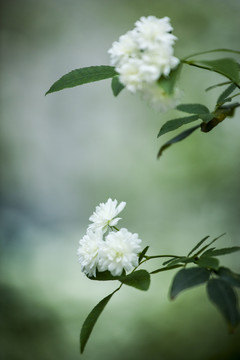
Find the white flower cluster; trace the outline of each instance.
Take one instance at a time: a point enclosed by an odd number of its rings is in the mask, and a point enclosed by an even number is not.
[[[140,242],[142,241],[138,238],[138,234],[132,234],[127,229],[123,228],[119,230],[115,227],[120,219],[121,218],[115,217],[125,208],[126,202],[121,202],[117,207],[117,200],[108,199],[107,203],[100,203],[93,214],[89,219],[93,223],[88,226],[87,233],[79,242],[79,247],[77,251],[82,271],[88,276],[92,276],[96,277],[96,271],[102,272],[107,270],[110,271],[113,276],[120,276],[124,270],[128,273],[134,269],[138,264],[138,255],[141,250]],[[110,230],[104,239],[104,234],[110,229]],[[113,231],[114,228],[117,231]]]
[[[173,55],[173,47],[174,43],[177,38],[171,33],[173,29],[170,23],[170,19],[166,17],[159,19],[153,16],[141,17],[135,24],[134,29],[121,36],[118,41],[114,42],[109,50],[111,65],[115,66],[116,70],[119,74],[119,80],[127,89],[133,93],[139,91],[148,93],[152,91],[152,85],[156,85],[157,80],[159,80],[162,75],[166,77],[179,63],[179,59]],[[154,91],[155,98],[152,102],[156,102],[156,91]],[[159,101],[163,101],[162,96],[159,96]]]

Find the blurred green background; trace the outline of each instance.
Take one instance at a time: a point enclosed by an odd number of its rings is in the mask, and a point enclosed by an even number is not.
[[[91,282],[81,273],[76,254],[79,240],[85,233],[89,217],[98,203],[106,201],[109,197],[127,202],[121,226],[139,234],[144,246],[150,245],[150,252],[183,254],[205,235],[217,236],[226,231],[226,236],[219,241],[219,246],[239,246],[240,192],[240,169],[239,114],[223,123],[208,134],[196,133],[187,140],[166,151],[160,160],[156,160],[157,151],[168,135],[159,140],[156,136],[163,122],[179,114],[175,110],[163,115],[155,112],[138,98],[124,91],[117,99],[113,97],[108,80],[44,96],[52,83],[70,70],[84,66],[109,64],[107,50],[118,37],[133,27],[134,22],[142,15],[169,16],[178,40],[175,49],[176,56],[180,57],[193,52],[215,48],[239,48],[240,2],[236,0],[161,0],[81,1],[65,0],[1,0],[1,173],[0,283],[1,287],[0,356],[2,360],[58,359],[74,360],[79,358],[79,332],[84,319],[95,304],[115,288],[117,284]],[[112,299],[96,326],[83,356],[86,360],[105,359],[152,359],[162,360],[239,359],[240,329],[230,336],[223,318],[209,302],[203,286],[182,294],[173,304],[168,299],[168,289],[174,272],[153,276],[150,290],[146,294],[126,286]],[[224,81],[222,77],[188,67],[183,73],[180,86],[184,91],[183,102],[201,102],[212,107],[220,89],[205,94],[204,89],[214,83]],[[239,272],[239,253],[221,259],[224,264]],[[157,268],[161,263],[157,261],[148,266],[149,271]]]

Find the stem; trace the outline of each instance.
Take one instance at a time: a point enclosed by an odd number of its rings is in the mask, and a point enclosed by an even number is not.
[[[148,260],[156,258],[164,258],[166,257],[179,258],[183,256],[169,255],[156,255],[154,256],[143,256],[147,259],[145,260]]]
[[[235,97],[240,95],[240,93],[238,93],[230,97],[231,99]]]
[[[199,65],[191,61],[183,60],[181,60],[181,62],[189,65],[192,66],[204,69],[211,71],[213,71],[207,67],[203,66],[204,65]]]
[[[119,229],[115,226],[113,226],[111,227],[117,231],[119,231]]]
[[[151,272],[149,273],[151,274],[155,274],[159,272],[170,270],[180,267],[184,267],[186,265],[180,264],[176,264],[178,265],[175,265],[167,267],[163,267],[158,269]]]
[[[231,81],[227,81],[225,82],[224,82],[211,86],[204,90],[206,91],[206,92],[215,88],[218,87],[225,85],[231,84]]]
[[[123,285],[123,283],[121,283],[119,287],[111,294],[113,294],[120,290]]]
[[[181,60],[185,60],[191,57],[192,57],[204,54],[216,52],[229,52],[236,53],[240,54],[240,51],[233,50],[224,48],[220,49],[216,49],[200,52],[195,53],[187,56],[188,57],[186,57]]]
[[[219,71],[214,70],[209,68],[202,65],[199,65],[192,61],[188,61],[183,59],[184,60],[181,60],[182,63],[187,64],[191,66],[192,66],[203,69],[210,71],[216,72],[217,73],[228,78],[227,76]],[[236,85],[236,88],[237,86],[240,90],[240,85],[233,81],[231,82]]]

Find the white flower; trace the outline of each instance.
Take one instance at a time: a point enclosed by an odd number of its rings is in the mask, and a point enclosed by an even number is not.
[[[170,19],[166,17],[159,19],[153,16],[149,16],[147,17],[141,17],[135,24],[135,28],[124,35],[120,36],[119,40],[114,42],[112,46],[109,50],[111,64],[115,66],[116,70],[119,74],[119,80],[128,90],[134,93],[139,90],[143,90],[151,84],[154,84],[162,76],[168,76],[172,70],[179,64],[179,60],[173,54],[173,47],[174,43],[177,38],[171,33],[173,29],[170,23]]]
[[[177,88],[175,88],[173,94],[169,94],[165,93],[163,89],[156,83],[154,83],[149,85],[144,87],[144,88],[140,93],[143,98],[156,110],[158,111],[165,112],[176,107],[180,102],[182,95],[182,91],[181,91]]]
[[[146,17],[141,17],[135,24],[137,35],[137,40],[142,49],[148,48],[149,49],[156,47],[158,45],[166,44],[172,46],[177,38],[170,33],[173,29],[170,23],[170,18],[166,17],[159,19],[154,16],[150,16]]]
[[[143,60],[146,64],[150,64],[155,66],[158,70],[158,78],[156,79],[159,79],[161,75],[168,76],[172,69],[176,67],[179,63],[179,59],[173,56],[173,49],[170,47],[163,45],[163,46],[152,48],[151,50],[144,52],[142,56]]]
[[[89,225],[88,229],[95,231],[100,230],[104,233],[107,231],[109,225],[111,227],[116,226],[116,225],[121,218],[116,218],[116,217],[124,208],[126,204],[126,202],[121,202],[117,207],[117,200],[113,200],[109,198],[106,203],[100,203],[96,208],[95,212],[91,215],[89,219],[89,220],[94,223]]]
[[[102,238],[102,234],[103,233],[99,232],[94,233],[93,231],[89,230],[85,236],[79,241],[79,245],[80,245],[77,251],[77,255],[79,256],[79,262],[81,265],[81,270],[88,276],[96,276],[96,270],[98,265],[99,257],[99,251],[103,242]]]
[[[138,237],[138,234],[134,234],[130,233],[127,229],[123,228],[116,232],[110,232],[107,236],[101,247],[99,255],[99,271],[109,270],[113,276],[118,276],[122,274],[124,269],[127,273],[131,271],[138,265],[138,253],[142,250],[140,245],[141,241]]]
[[[139,50],[138,45],[135,40],[133,31],[128,31],[127,33],[121,36],[120,37],[118,41],[115,41],[112,45],[111,49],[107,50],[110,55],[111,65],[115,66],[119,66],[120,64],[125,63],[127,62],[129,58],[137,57]]]
[[[142,89],[145,83],[149,83],[154,81],[158,79],[159,75],[159,71],[157,67],[153,65],[144,63],[141,59],[131,59],[119,68],[117,70],[121,76],[119,78],[121,83],[126,85],[126,88],[130,91],[134,93],[138,90]]]

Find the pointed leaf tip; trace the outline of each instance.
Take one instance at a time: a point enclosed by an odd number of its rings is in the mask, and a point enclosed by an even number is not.
[[[115,291],[114,292],[107,296],[103,299],[94,307],[85,320],[82,327],[80,335],[80,351],[82,354],[84,350],[91,333],[99,317],[107,304],[111,298]]]
[[[124,85],[120,82],[119,77],[120,76],[116,75],[112,78],[111,86],[113,93],[115,97],[118,96],[119,93],[124,89]]]
[[[111,78],[117,74],[114,67],[110,66],[100,65],[102,66],[96,66],[86,67],[74,70],[68,73],[63,76],[52,85],[45,95],[65,89],[70,88],[88,83],[89,83],[106,79]]]
[[[183,112],[199,115],[200,114],[209,114],[210,111],[209,110],[205,105],[199,104],[193,103],[195,104],[181,104],[177,106],[177,109]]]
[[[161,128],[158,134],[158,137],[168,132],[173,131],[184,125],[192,122],[198,120],[199,116],[197,115],[193,115],[191,116],[183,117],[170,120],[165,123]]]
[[[209,298],[214,304],[218,309],[228,323],[230,332],[234,330],[239,323],[240,317],[238,306],[238,300],[236,295],[232,287],[228,283],[223,280],[219,279],[210,279],[207,284],[207,293]]]
[[[197,126],[192,127],[182,132],[175,137],[168,141],[164,144],[163,144],[159,150],[158,155],[157,153],[157,158],[159,158],[162,154],[164,150],[165,150],[173,144],[179,142],[183,140],[189,136],[196,130],[199,128],[200,128],[201,125],[197,125]]]

